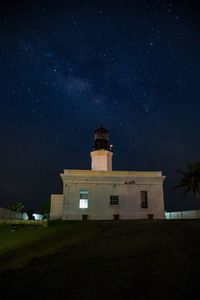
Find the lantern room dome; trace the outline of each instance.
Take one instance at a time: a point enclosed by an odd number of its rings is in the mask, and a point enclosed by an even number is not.
[[[98,128],[94,131],[94,136],[95,150],[109,150],[110,152],[111,148],[110,150],[109,139],[109,130],[108,130],[102,126]]]
[[[102,126],[98,128],[93,132],[98,133],[109,133],[109,130],[105,128]]]

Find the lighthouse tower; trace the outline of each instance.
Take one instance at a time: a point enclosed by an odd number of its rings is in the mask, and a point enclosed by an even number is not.
[[[122,219],[126,220],[135,219],[146,219],[148,218],[161,219],[165,218],[164,204],[163,183],[165,176],[163,176],[161,171],[112,171],[112,155],[113,157],[112,147],[109,143],[109,131],[101,126],[94,131],[94,146],[90,153],[91,159],[91,170],[68,169],[64,169],[64,172],[60,174],[63,182],[63,194],[55,194],[51,196],[51,208],[50,219],[75,220],[103,220]]]
[[[113,154],[111,145],[109,145],[109,131],[106,129],[102,127],[98,128],[94,131],[94,146],[95,144],[94,150],[90,151],[91,161],[91,170],[98,171],[112,171],[112,156]]]

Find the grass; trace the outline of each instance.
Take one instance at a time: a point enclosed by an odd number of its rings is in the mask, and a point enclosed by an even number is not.
[[[82,231],[79,223],[75,222],[76,223],[71,222],[69,223],[63,222],[53,223],[49,226],[45,227],[44,226],[18,225],[0,225],[0,272],[2,272],[11,269],[21,268],[30,263],[33,258],[46,256],[51,255],[61,250],[64,246],[69,246],[75,243],[78,243],[89,238],[95,234],[95,226],[92,226],[86,223],[82,225]]]
[[[8,299],[16,297],[33,299],[37,297],[45,299],[115,299],[179,299],[193,296],[195,292],[199,290],[200,266],[200,220],[137,220],[133,221],[105,221],[67,222],[53,223],[47,227],[19,226],[15,231],[11,231],[11,227],[7,225],[0,225],[0,271],[1,293],[5,292]]]

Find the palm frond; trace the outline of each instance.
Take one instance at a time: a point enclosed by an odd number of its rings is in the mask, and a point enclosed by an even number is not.
[[[198,162],[187,164],[187,169],[183,171],[184,170],[177,170],[176,173],[178,173],[182,175],[182,177],[180,181],[179,180],[179,184],[171,188],[173,190],[177,189],[178,188],[185,188],[183,194],[184,195],[188,193],[189,192],[191,192],[196,195],[199,193],[200,187],[200,161],[196,161]]]
[[[171,190],[174,190],[181,187],[186,187],[188,185],[186,183],[183,183],[179,184],[175,186],[172,187]]]
[[[177,172],[175,173],[182,174],[180,175],[186,176],[187,174],[187,172],[179,169],[175,171]]]
[[[186,187],[186,189],[183,193],[184,196],[191,190],[189,186],[187,189]]]

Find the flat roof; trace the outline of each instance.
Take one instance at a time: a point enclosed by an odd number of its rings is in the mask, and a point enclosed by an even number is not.
[[[118,176],[143,177],[153,177],[162,176],[162,171],[100,171],[88,170],[70,169],[64,169],[64,173],[61,175],[77,175],[82,176],[86,175],[93,176]]]

